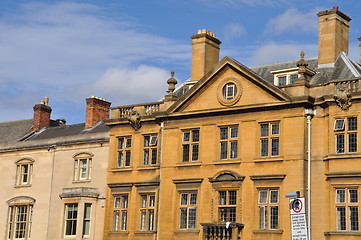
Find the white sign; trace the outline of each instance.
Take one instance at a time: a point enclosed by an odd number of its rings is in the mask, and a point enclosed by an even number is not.
[[[292,236],[292,240],[306,240],[308,239],[306,221],[306,215],[304,214],[295,214],[291,215],[291,220]]]
[[[291,215],[298,214],[305,214],[305,198],[297,198],[295,199],[290,199],[290,213]]]

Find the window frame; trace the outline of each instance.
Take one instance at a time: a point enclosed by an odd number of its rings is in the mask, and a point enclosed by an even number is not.
[[[264,122],[260,123],[260,153],[260,157],[264,158],[265,157],[276,157],[280,156],[281,146],[280,137],[281,139],[281,125],[280,121],[274,121],[270,122]],[[266,127],[267,125],[267,129],[262,127]],[[276,127],[277,125],[277,128],[273,128]]]
[[[33,166],[35,161],[31,159],[25,158],[17,161],[16,162],[16,178],[15,186],[19,187],[24,186],[31,186],[32,182]],[[26,172],[23,171],[26,169]],[[23,179],[26,177],[26,180]]]
[[[146,134],[148,135],[143,135],[143,166],[148,166],[157,165],[158,163],[158,135],[156,134]]]
[[[31,237],[32,220],[33,210],[33,204],[29,203],[26,203],[22,204],[12,204],[10,205],[8,210],[7,229],[7,239],[11,240],[12,239],[30,239]],[[25,208],[25,213],[24,211],[20,212],[19,211],[20,208]],[[25,220],[24,217],[24,213],[25,215]]]
[[[78,182],[86,181],[90,181],[91,179],[92,171],[93,155],[88,153],[81,153],[74,156],[74,166],[73,181]],[[85,177],[82,176],[82,175],[85,171]],[[85,162],[85,164],[84,165],[81,163]],[[86,170],[83,172],[84,168]]]
[[[198,128],[192,128],[194,129],[190,129],[182,130],[182,162],[184,163],[191,162],[195,162],[199,161],[200,147],[200,129]],[[189,137],[184,137],[187,136]]]
[[[259,189],[258,190],[258,195],[257,202],[258,208],[259,228],[261,230],[276,230],[280,229],[280,190],[277,188],[261,188]],[[273,192],[277,192],[277,201],[272,201],[272,193],[275,193]],[[262,194],[266,193],[265,198],[262,199],[265,201],[261,201]]]
[[[228,222],[233,222],[237,221],[237,200],[238,194],[236,189],[220,189],[218,190],[217,191],[217,205],[218,219],[219,221]],[[233,193],[235,195],[232,197]]]
[[[113,223],[112,231],[118,232],[123,231],[127,231],[128,225],[129,202],[129,194],[127,193],[121,193],[123,194],[119,194],[113,195]],[[119,200],[119,201],[116,200],[120,199]]]
[[[350,187],[339,187],[335,188],[335,213],[336,231],[343,231],[360,232],[360,202],[359,187],[348,186]],[[350,191],[356,191],[356,201],[352,200]],[[342,202],[340,196],[338,193],[343,191]],[[351,215],[355,213],[354,217]]]
[[[77,232],[77,228],[79,211],[79,204],[76,202],[72,203],[65,203],[64,222],[64,236],[67,237],[72,237],[76,236]],[[71,212],[73,213],[70,217],[69,214],[69,207],[72,207],[73,210]],[[68,232],[68,224],[70,224],[70,232]],[[75,217],[74,215],[75,213]]]
[[[238,159],[239,157],[239,143],[238,145],[239,137],[239,126],[237,125],[230,125],[228,126],[220,126],[219,129],[219,159],[222,160],[231,160]],[[235,136],[231,134],[236,133],[236,136]],[[236,132],[233,132],[234,129],[236,129]]]
[[[132,146],[132,136],[119,136],[121,137],[117,137],[117,147],[117,156],[116,167],[119,168],[123,168],[130,167],[131,165],[131,156],[132,150],[131,152]]]
[[[198,204],[198,200],[199,196],[197,190],[190,190],[188,191],[180,191],[179,194],[179,229],[186,230],[192,230],[197,229],[198,211],[197,212]],[[186,196],[186,200],[184,203],[184,196]]]
[[[336,118],[335,117],[334,124],[334,128],[333,128],[335,136],[335,150],[336,154],[340,154],[355,153],[358,151],[358,121],[357,116],[348,116],[350,117]],[[351,124],[351,120],[355,120],[355,122]]]
[[[156,208],[156,195],[153,191],[152,193],[140,193],[139,196],[140,202],[139,207],[140,215],[139,230],[142,231],[154,231],[156,228],[155,224]]]

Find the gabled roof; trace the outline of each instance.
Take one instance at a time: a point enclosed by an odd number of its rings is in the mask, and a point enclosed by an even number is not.
[[[182,95],[180,97],[168,110],[168,114],[174,112],[182,106],[210,81],[214,77],[227,67],[234,69],[238,73],[254,83],[256,85],[263,89],[278,99],[284,101],[291,101],[291,96],[281,90],[270,82],[264,79],[253,71],[240,63],[234,59],[230,57],[224,57],[214,68],[203,77],[191,88]]]

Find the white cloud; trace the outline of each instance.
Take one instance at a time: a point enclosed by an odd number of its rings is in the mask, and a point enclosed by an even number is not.
[[[225,40],[228,40],[241,37],[242,36],[246,33],[244,26],[238,23],[232,23],[234,24],[230,24],[224,27],[224,36]]]
[[[265,64],[269,64],[300,59],[300,52],[303,51],[305,52],[305,58],[311,58],[317,56],[317,45],[313,44],[303,45],[304,44],[290,43],[283,44],[273,43],[267,43],[267,44],[259,46],[254,47],[252,55],[248,60],[250,66],[260,65]]]
[[[40,3],[25,4],[15,15],[0,15],[0,96],[9,101],[0,101],[0,110],[6,113],[14,110],[7,102],[16,102],[19,112],[27,112],[45,96],[50,97],[50,104],[53,109],[54,116],[58,116],[60,111],[70,116],[65,116],[70,122],[79,121],[77,112],[85,101],[84,99],[93,95],[109,99],[116,105],[123,104],[128,87],[133,88],[135,84],[148,87],[150,91],[146,94],[132,96],[132,102],[156,101],[165,94],[156,89],[161,81],[165,82],[169,78],[169,74],[165,74],[164,66],[188,66],[190,57],[190,46],[181,44],[173,40],[142,32],[138,24],[127,16],[112,16],[103,9],[95,5],[90,4],[70,3],[45,4]],[[2,114],[0,122],[33,117],[20,115],[14,119],[14,116]],[[119,79],[118,85],[111,89],[104,83],[109,82],[114,83],[115,79]],[[115,94],[120,86],[123,95]],[[128,79],[136,79],[132,85]],[[150,74],[145,74],[144,70],[149,70]]]
[[[318,27],[316,14],[319,12],[320,8],[313,9],[306,13],[301,13],[298,9],[294,8],[290,8],[280,15],[268,21],[266,25],[264,33],[274,35],[278,35],[289,32],[296,32],[304,34],[306,32],[317,32],[317,27]]]

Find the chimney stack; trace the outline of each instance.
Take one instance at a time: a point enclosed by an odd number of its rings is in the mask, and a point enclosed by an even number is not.
[[[85,129],[88,129],[92,127],[97,123],[100,121],[104,120],[109,119],[110,107],[111,103],[108,102],[104,99],[93,96],[91,98],[87,98],[86,101],[86,114]]]
[[[194,81],[200,80],[203,76],[217,64],[219,60],[219,51],[221,42],[217,39],[215,34],[204,29],[197,31],[199,32],[191,37],[192,41],[192,57],[191,76],[191,80]]]
[[[320,12],[316,15],[319,17],[319,29],[318,52],[318,65],[327,64],[331,64],[335,62],[340,52],[342,51],[348,54],[349,28],[349,23],[351,20],[351,18],[339,10],[338,7],[334,7],[332,10],[328,10]]]
[[[33,107],[34,111],[33,124],[33,129],[34,131],[38,131],[43,128],[45,127],[49,127],[50,125],[50,115],[52,110],[51,107],[48,106],[48,101],[50,100],[46,97],[44,97],[44,100],[39,103],[41,104],[37,104]]]

